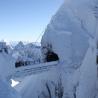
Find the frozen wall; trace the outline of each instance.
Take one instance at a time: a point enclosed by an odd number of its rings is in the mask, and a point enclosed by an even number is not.
[[[48,25],[46,29],[42,39],[42,51],[44,55],[47,50],[49,45],[53,46],[52,47],[52,50],[56,53],[57,53],[61,61],[66,61],[68,63],[72,63],[73,65],[77,64],[80,65],[89,46],[88,40],[90,39],[88,38],[94,38],[95,29],[96,21],[93,13],[92,6],[93,6],[91,0],[88,0],[90,1],[86,3],[86,1],[84,2],[81,0],[75,0],[73,3],[72,0],[69,0],[69,2],[66,1],[61,7],[58,11],[53,17]]]
[[[64,98],[94,98],[96,90],[96,80],[97,76],[96,59],[96,26],[97,28],[95,13],[94,15],[95,11],[94,8],[97,6],[94,0],[66,0],[64,3],[57,12],[52,18],[46,29],[41,41],[42,45],[42,51],[44,59],[45,59],[47,51],[51,50],[52,51],[56,53],[59,57],[61,64],[58,66],[61,66],[62,74],[62,80],[64,88],[65,88],[64,93]]]

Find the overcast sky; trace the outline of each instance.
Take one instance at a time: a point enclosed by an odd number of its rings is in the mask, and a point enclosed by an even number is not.
[[[49,22],[51,18],[55,13],[60,6],[62,4],[63,0],[0,0],[0,40],[13,41],[36,41],[36,40],[40,34],[40,33],[44,31],[45,28]]]

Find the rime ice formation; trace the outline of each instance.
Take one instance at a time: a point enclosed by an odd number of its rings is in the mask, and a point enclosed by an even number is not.
[[[21,98],[19,94],[11,87],[9,82],[10,78],[9,76],[12,75],[13,71],[14,73],[15,68],[15,64],[14,60],[11,56],[11,55],[8,54],[6,44],[4,43],[0,43],[0,98]]]
[[[7,48],[6,43],[2,42],[0,42],[0,76],[4,78],[7,78],[14,72],[15,68],[15,62],[11,55],[9,55],[7,51],[8,51]]]
[[[48,51],[51,51],[57,54],[59,58],[59,62],[61,62],[62,63],[58,66],[62,68],[61,69],[63,85],[65,89],[63,98],[94,98],[96,89],[96,81],[97,75],[96,60],[95,62],[96,56],[96,44],[95,46],[96,40],[96,18],[94,14],[94,9],[96,6],[96,4],[94,0],[66,0],[63,5],[62,5],[58,11],[53,17],[47,27],[41,41],[42,45],[42,51],[44,59],[44,61],[47,56]]]
[[[95,33],[96,21],[95,17],[93,13],[93,9],[91,9],[93,6],[93,0],[75,0],[73,3],[72,0],[68,0],[68,2],[66,1],[61,7],[57,13],[53,17],[48,25],[44,35],[42,39],[42,48],[43,53],[45,49],[45,51],[49,51],[46,49],[50,48],[47,46],[51,46],[53,51],[59,55],[60,60],[65,61],[68,63],[72,63],[72,65],[78,64],[79,65],[80,65],[89,46],[89,39],[94,39]],[[71,60],[70,61],[70,62],[67,61]]]

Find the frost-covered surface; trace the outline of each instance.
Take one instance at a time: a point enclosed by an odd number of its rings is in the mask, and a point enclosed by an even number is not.
[[[24,98],[95,98],[96,94],[97,71],[96,64],[96,49],[95,40],[96,24],[96,20],[95,16],[93,12],[94,4],[93,0],[75,0],[74,2],[71,0],[66,0],[57,13],[53,17],[51,21],[47,27],[42,39],[42,49],[43,57],[45,58],[47,51],[50,50],[56,53],[59,57],[59,63],[57,68],[53,70],[48,71],[38,75],[33,75],[29,77],[26,77],[20,84],[15,87],[20,93],[23,97]]]
[[[47,94],[45,95],[48,96],[48,92],[46,86],[46,82],[47,80],[47,84],[50,80],[53,80],[54,83],[57,81],[58,77],[56,70],[54,70],[50,72],[45,72],[41,74],[35,75],[30,76],[25,78],[23,81],[24,82],[21,82],[18,86],[14,87],[20,92],[23,97],[24,98],[37,98],[39,96],[41,96],[39,95],[43,92]],[[52,88],[50,89],[51,91],[52,93]]]
[[[60,59],[60,60],[65,61],[74,65],[76,64],[80,65],[82,60],[83,60],[85,54],[89,45],[88,41],[89,37],[91,37],[93,38],[95,34],[96,21],[93,13],[93,9],[91,9],[92,5],[89,5],[93,3],[89,1],[94,1],[92,0],[87,0],[90,2],[80,0],[76,0],[73,2],[70,0],[67,1],[69,2],[63,4],[59,10],[56,15],[54,15],[49,25],[48,25],[44,35],[42,39],[42,47],[44,48],[43,51],[48,48],[49,45],[52,45],[52,50],[56,53],[57,53]],[[70,62],[67,61],[71,60],[70,61]]]
[[[0,98],[21,98],[21,96],[17,93],[15,89],[10,86],[7,81],[0,77]]]
[[[15,61],[12,57],[12,56],[4,52],[2,53],[0,53],[0,76],[5,77],[3,78],[8,78],[8,76],[9,76],[14,72],[15,68]]]
[[[44,58],[46,57],[46,52],[50,50],[54,52],[59,56],[60,62],[62,62],[64,63],[60,65],[64,71],[62,75],[61,75],[63,78],[63,85],[65,89],[63,98],[94,98],[95,96],[96,89],[97,71],[95,60],[96,58],[96,44],[95,46],[96,38],[96,18],[94,14],[94,9],[96,5],[95,1],[93,0],[75,0],[74,2],[71,0],[66,0],[59,10],[58,11],[53,17],[47,27],[42,39],[42,50]]]
[[[11,87],[10,82],[10,77],[8,76],[12,75],[15,70],[15,61],[12,57],[12,56],[3,51],[1,52],[0,53],[0,98],[22,98],[20,96],[16,91],[16,90]]]
[[[75,98],[76,95],[77,97],[78,98],[94,98],[96,91],[95,86],[96,88],[96,80],[97,76],[96,71],[96,65],[95,67],[93,66],[95,61],[95,53],[92,52],[92,48],[89,48],[87,54],[86,52],[85,61],[84,59],[83,63],[80,68],[76,69],[71,68],[63,66],[66,64],[64,63],[59,63],[57,68],[46,72],[41,73],[37,75],[33,75],[25,78],[24,79],[20,84],[15,87],[16,90],[21,94],[23,98],[38,98],[36,97],[43,98],[47,98],[45,97],[54,98],[58,98],[58,94],[62,95],[61,96],[60,98]],[[89,69],[88,67],[89,65]]]
[[[42,48],[43,58],[45,58],[46,57],[46,53],[50,50],[58,55],[59,59],[59,61],[58,66],[54,69],[49,70],[45,72],[38,74],[29,76],[22,79],[22,80],[15,88],[23,98],[93,98],[97,97],[98,93],[96,85],[97,80],[97,76],[96,55],[96,44],[95,46],[96,38],[96,24],[97,10],[93,9],[96,8],[97,4],[94,0],[66,0],[55,15],[53,17],[47,27],[43,36],[42,41]],[[10,55],[5,53],[1,53],[0,56],[0,75],[4,78],[0,78],[0,98],[20,98],[20,97],[13,88],[10,87],[9,81],[5,80],[11,78],[7,76],[13,73],[14,69],[13,61]],[[37,55],[35,54],[38,53],[39,55],[39,51],[35,52],[35,50],[32,51],[32,44],[24,45],[21,41],[14,49],[14,53],[12,52],[13,57],[20,60],[21,57],[23,60],[27,60],[30,56],[31,59],[33,57],[31,56],[34,51],[35,55],[33,55],[34,59]],[[28,68],[27,71],[29,72]]]
[[[80,69],[80,72],[79,85],[76,92],[77,96],[77,98],[94,98],[96,94],[96,88],[95,90],[96,86],[97,74],[97,67],[95,61],[96,63],[95,59],[96,61],[96,50],[92,48],[95,47],[91,45],[91,46],[88,50],[87,55],[86,53],[86,58],[84,60],[82,65]]]

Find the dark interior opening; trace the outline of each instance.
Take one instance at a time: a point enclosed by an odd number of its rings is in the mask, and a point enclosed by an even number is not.
[[[98,54],[96,58],[96,62],[98,65]]]
[[[58,61],[59,59],[58,55],[56,53],[52,52],[47,52],[46,57],[46,61],[49,62],[54,61]]]
[[[18,67],[24,66],[24,62],[20,61],[18,62],[16,62],[15,65],[16,69]]]

